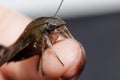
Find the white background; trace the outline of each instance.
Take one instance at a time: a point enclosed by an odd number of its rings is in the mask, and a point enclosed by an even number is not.
[[[79,16],[93,15],[107,13],[120,11],[120,0],[64,0],[64,1],[60,10],[58,14],[58,16],[63,17],[67,17],[67,18]],[[62,0],[1,0],[0,2],[0,6],[3,6],[14,9],[22,13],[31,17],[35,18],[39,16],[53,16],[59,5],[61,1]]]

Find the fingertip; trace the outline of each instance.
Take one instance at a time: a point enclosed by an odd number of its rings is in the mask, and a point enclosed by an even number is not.
[[[80,69],[81,66],[79,65],[81,65],[83,61],[82,62],[83,58],[84,54],[85,54],[79,44],[75,41],[71,39],[67,39],[65,40],[60,42],[54,45],[53,46],[56,52],[56,53],[65,66],[62,66],[60,62],[58,60],[54,55],[52,51],[49,49],[47,49],[43,55],[42,59],[43,63],[42,65],[43,67],[43,71],[45,72],[45,76],[46,75],[53,78],[60,77],[68,77],[72,76],[77,73],[78,69]]]
[[[69,68],[64,74],[62,77],[66,79],[71,80],[72,79],[73,80],[77,80],[73,78],[78,78],[78,77],[83,70],[85,62],[85,56],[86,58],[85,54],[86,56],[85,51],[85,50],[81,43],[79,43],[79,42],[75,40],[76,44],[75,48],[77,49],[76,52],[77,50],[76,55],[75,59],[74,57],[74,62],[70,68],[69,66]]]

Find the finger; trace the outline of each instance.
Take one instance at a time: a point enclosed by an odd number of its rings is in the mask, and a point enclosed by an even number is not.
[[[46,50],[42,57],[43,65],[42,63],[43,70],[45,74],[49,79],[49,80],[52,79],[50,80],[61,78],[70,78],[76,75],[80,69],[81,69],[85,59],[84,60],[85,56],[84,57],[85,53],[83,47],[81,49],[81,46],[74,40],[70,39],[66,39],[54,45],[53,46],[56,52],[56,53],[63,63],[64,65],[65,66],[61,65],[61,64],[58,60],[54,55],[53,51],[49,49]]]

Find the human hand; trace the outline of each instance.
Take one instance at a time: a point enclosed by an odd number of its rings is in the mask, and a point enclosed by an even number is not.
[[[42,63],[44,74],[45,72],[45,76],[42,75],[41,70],[39,70],[38,72],[37,67],[39,60],[39,56],[34,56],[28,59],[22,61],[16,62],[12,62],[4,65],[0,67],[0,80],[37,80],[62,80],[62,78],[69,80],[76,80],[79,74],[78,75],[79,70],[81,70],[83,66],[83,64],[85,60],[85,52],[83,47],[78,44],[79,43],[74,40],[70,39],[66,39],[54,45],[53,46],[57,54],[61,60],[64,64],[64,66],[63,67],[57,59],[53,54],[50,49],[47,49],[43,55],[42,57],[43,65]],[[28,23],[29,24],[31,21],[31,19],[23,16],[8,9],[2,8],[0,8],[0,44],[1,44],[7,47],[14,43],[22,33]]]

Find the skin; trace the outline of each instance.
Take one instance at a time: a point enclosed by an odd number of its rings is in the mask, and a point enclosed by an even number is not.
[[[0,80],[63,80],[63,78],[67,80],[77,80],[78,75],[79,75],[78,73],[81,69],[85,60],[85,52],[83,47],[79,45],[79,43],[72,39],[64,39],[63,37],[59,37],[59,40],[63,40],[53,45],[54,48],[58,56],[64,64],[64,66],[62,66],[56,57],[55,57],[53,52],[49,48],[45,50],[45,51],[42,57],[42,67],[45,74],[45,76],[42,75],[41,70],[38,71],[37,67],[39,59],[39,56],[34,56],[28,59],[22,61],[16,62],[12,62],[8,64],[4,64],[4,65],[0,67]],[[25,28],[27,24],[32,21],[30,18],[23,16],[20,14],[10,10],[6,8],[2,8],[1,6],[0,11],[0,44],[1,44],[7,47],[8,46],[12,45],[18,38],[21,35]]]

